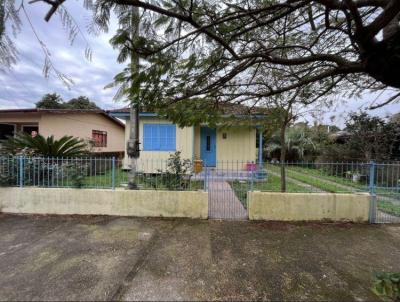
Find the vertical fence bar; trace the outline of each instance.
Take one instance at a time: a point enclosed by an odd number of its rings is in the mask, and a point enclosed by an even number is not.
[[[115,190],[115,158],[113,155],[112,160],[112,190]]]
[[[369,165],[369,192],[371,197],[370,208],[370,223],[375,223],[376,221],[376,212],[377,202],[377,198],[375,190],[375,181],[376,163],[372,160]]]
[[[24,184],[23,180],[24,176],[23,168],[24,170],[23,156],[20,156],[19,159],[19,187],[23,188],[23,182]]]
[[[204,165],[204,191],[207,191],[208,186],[207,185],[207,173],[208,175],[207,170],[207,165]]]

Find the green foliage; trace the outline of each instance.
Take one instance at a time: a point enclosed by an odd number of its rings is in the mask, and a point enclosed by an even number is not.
[[[375,294],[386,299],[400,300],[400,273],[391,273],[381,272],[374,274],[374,281],[373,285],[372,290]]]
[[[190,174],[192,167],[192,162],[188,159],[181,159],[181,151],[176,151],[175,153],[170,155],[169,159],[167,161],[167,166],[166,171],[159,171],[162,175],[162,181],[165,186],[170,190],[178,190],[185,189],[189,186],[190,182]]]
[[[67,109],[100,109],[94,102],[90,101],[88,97],[84,96],[80,96],[77,98],[73,98],[63,105]]]
[[[378,160],[385,160],[392,159],[400,155],[400,125],[396,123],[392,123],[378,117],[370,116],[367,113],[363,112],[359,114],[355,113],[350,114],[350,117],[346,124],[346,130],[351,134],[350,138],[346,144],[346,146],[349,150],[353,150],[359,153],[365,160],[369,160],[373,159]]]
[[[45,138],[44,136],[40,135],[33,137],[29,134],[25,133],[18,133],[15,137],[11,137],[3,143],[2,151],[12,155],[20,154],[40,156],[51,157],[78,157],[87,154],[87,144],[81,139],[75,138],[71,136],[64,136],[57,140],[52,136]]]
[[[6,173],[2,172],[0,175],[0,187],[5,186],[11,186],[15,185],[17,181],[16,176],[10,173]]]
[[[326,138],[323,142],[320,143],[321,151],[317,159],[319,161],[366,161],[375,160],[379,161],[388,160],[397,160],[400,156],[400,124],[396,123],[394,119],[385,119],[378,117],[371,116],[364,112],[359,113],[351,113],[346,123],[345,134],[340,140],[334,136]]]
[[[87,169],[86,165],[74,165],[68,169],[68,172],[71,177],[72,186],[76,188],[81,188],[85,186],[87,177]]]
[[[285,137],[285,142],[287,150],[287,158],[292,160],[297,159],[303,160],[307,154],[312,154],[316,150],[316,146],[309,133],[309,132],[302,128],[298,127],[292,127],[287,129]],[[274,154],[280,153],[281,145],[279,133],[275,133],[271,138],[267,145],[267,151],[270,156]]]
[[[65,107],[63,100],[60,95],[56,94],[57,93],[53,93],[51,94],[45,94],[40,101],[35,104],[36,106],[36,108],[47,109],[64,109]]]
[[[64,102],[61,96],[55,93],[51,94],[45,94],[40,101],[36,103],[36,108],[45,109],[100,109],[94,102],[90,101],[88,97],[84,96],[78,96],[80,97],[70,99],[68,102]]]
[[[389,201],[381,200],[378,203],[378,208],[383,212],[396,216],[400,217],[400,206],[396,204]]]

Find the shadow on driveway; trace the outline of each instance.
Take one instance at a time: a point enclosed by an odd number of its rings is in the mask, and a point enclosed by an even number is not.
[[[400,271],[400,226],[306,223],[300,224],[278,223],[146,219],[103,217],[20,216],[0,215],[0,300],[256,300],[377,300],[370,290],[372,271]]]

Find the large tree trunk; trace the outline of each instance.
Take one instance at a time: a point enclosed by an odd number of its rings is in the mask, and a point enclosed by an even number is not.
[[[285,167],[286,157],[286,144],[285,140],[286,128],[286,123],[281,127],[280,134],[281,147],[280,158],[280,162],[281,182],[281,192],[286,192],[286,171]]]

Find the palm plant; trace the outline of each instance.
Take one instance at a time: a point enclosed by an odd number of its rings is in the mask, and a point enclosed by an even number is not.
[[[83,140],[72,136],[64,136],[59,139],[55,139],[54,136],[45,137],[41,135],[32,136],[26,133],[18,133],[15,137],[11,137],[2,145],[2,150],[10,154],[28,154],[37,156],[54,157],[78,157],[86,154],[88,150],[87,145]]]
[[[315,151],[316,146],[311,137],[308,136],[304,129],[294,127],[288,129],[285,136],[285,140],[286,150],[288,154],[295,155],[300,159],[304,159],[305,153]],[[281,145],[279,133],[272,136],[272,137],[269,143],[266,148],[268,154],[272,154],[281,151]]]

